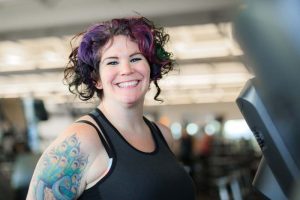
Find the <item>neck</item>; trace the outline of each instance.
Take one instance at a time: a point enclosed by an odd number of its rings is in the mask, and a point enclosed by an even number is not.
[[[111,101],[106,101],[103,99],[98,107],[104,114],[111,123],[120,131],[124,131],[129,132],[134,131],[138,129],[142,129],[143,126],[144,128],[145,123],[143,119],[143,103],[140,103],[134,106],[126,106],[119,104],[115,104]]]

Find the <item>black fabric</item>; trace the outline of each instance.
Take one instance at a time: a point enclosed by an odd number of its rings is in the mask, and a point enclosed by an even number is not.
[[[152,137],[155,144],[155,150],[151,152],[144,152],[137,149],[128,143],[125,139],[111,123],[107,119],[98,108],[91,113],[102,131],[106,140],[111,148],[113,157],[113,163],[108,173],[98,182],[92,187],[84,191],[79,199],[84,200],[86,199],[91,200],[151,200],[195,200],[195,192],[192,180],[180,164],[179,164],[167,145],[159,129],[145,118],[144,119],[151,131]]]
[[[100,131],[92,122],[85,120],[79,120],[75,122],[78,123],[85,123],[91,125],[97,132],[99,136],[101,141],[104,146],[105,149],[108,154],[109,158],[112,158],[112,151],[109,145],[104,137]]]

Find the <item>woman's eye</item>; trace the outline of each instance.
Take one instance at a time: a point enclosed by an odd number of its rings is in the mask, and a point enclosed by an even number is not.
[[[117,65],[119,63],[116,61],[111,61],[106,64],[108,65]]]
[[[142,59],[140,58],[133,58],[129,61],[132,62],[136,62]]]

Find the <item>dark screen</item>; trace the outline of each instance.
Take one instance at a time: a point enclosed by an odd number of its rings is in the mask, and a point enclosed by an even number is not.
[[[282,141],[296,165],[296,169],[288,174],[296,175],[295,179],[299,179],[300,159],[300,99],[300,5],[300,1],[294,0],[250,0],[245,1],[234,23],[235,35],[239,43],[245,54],[247,64],[255,76],[255,86],[259,95],[263,102],[277,130],[278,138]],[[278,172],[284,175],[285,171],[275,170],[278,163],[268,163],[275,176],[280,176]],[[275,151],[273,155],[264,155],[267,160],[277,160],[267,158],[272,156],[277,157]],[[288,183],[281,183],[279,179],[279,184],[283,185]],[[276,134],[266,132],[263,134]],[[284,164],[290,165],[288,162]],[[279,150],[282,148],[275,148]]]

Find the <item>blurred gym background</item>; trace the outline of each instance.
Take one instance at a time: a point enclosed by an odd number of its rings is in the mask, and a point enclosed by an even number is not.
[[[231,21],[240,5],[237,0],[150,0],[84,0],[0,0],[0,187],[1,199],[25,199],[31,175],[37,160],[42,152],[61,131],[79,116],[88,112],[99,103],[96,98],[88,102],[82,102],[72,96],[63,82],[63,70],[67,62],[72,35],[82,31],[90,24],[115,17],[131,16],[138,14],[144,15],[158,24],[165,27],[171,38],[168,49],[173,52],[178,64],[175,70],[160,82],[164,103],[158,103],[153,100],[155,90],[150,90],[146,98],[145,116],[169,126],[175,140],[174,153],[195,181],[199,199],[261,199],[250,186],[262,153],[235,103],[237,97],[247,80],[253,76],[247,71],[242,52],[234,40],[231,28]]]

